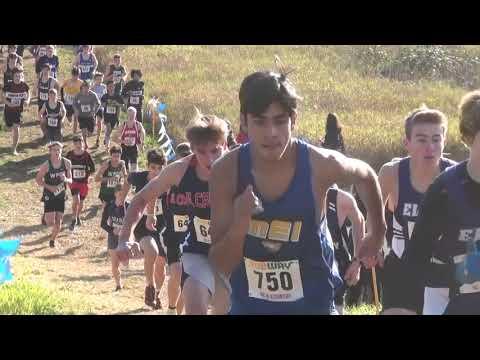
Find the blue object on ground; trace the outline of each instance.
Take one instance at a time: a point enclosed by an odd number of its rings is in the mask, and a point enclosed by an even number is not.
[[[0,284],[5,283],[3,282],[13,280],[13,274],[11,273],[10,262],[10,258],[17,250],[20,244],[20,239],[14,239],[12,240],[0,240]]]

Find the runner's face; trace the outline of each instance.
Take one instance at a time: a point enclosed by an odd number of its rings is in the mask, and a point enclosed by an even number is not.
[[[295,122],[296,118],[296,114],[289,115],[288,111],[281,106],[278,102],[273,102],[264,113],[258,116],[253,114],[247,114],[246,125],[247,133],[251,144],[257,154],[262,158],[269,161],[279,160],[282,156],[290,140]]]
[[[122,202],[122,193],[121,191],[117,191],[114,193],[115,199],[115,201],[118,203]]]
[[[47,55],[48,57],[52,57],[53,55],[53,48],[47,48]]]
[[[48,98],[51,103],[56,103],[57,101],[57,94],[53,93],[48,92],[50,93],[48,93]]]
[[[114,85],[115,84],[111,83],[107,86],[107,90],[109,94],[109,95],[113,95],[114,91],[115,87],[114,89]]]
[[[60,159],[62,152],[62,150],[60,146],[56,145],[50,147],[49,151],[52,160],[56,160]]]
[[[135,81],[139,81],[140,80],[140,76],[136,73],[133,77],[134,82]]]
[[[88,94],[88,90],[89,90],[87,86],[82,86],[81,91],[81,92],[83,95],[87,95]]]
[[[161,171],[163,168],[163,166],[158,164],[153,164],[153,163],[148,165],[148,170],[153,176],[154,177],[158,175]]]
[[[131,110],[129,110],[128,113],[128,121],[133,122],[135,120],[136,116],[136,112]]]
[[[83,141],[79,140],[81,141],[75,141],[73,142],[74,148],[75,151],[79,152],[83,151]]]
[[[443,152],[445,143],[445,138],[444,131],[441,125],[437,124],[418,124],[413,126],[410,139],[405,141],[407,151],[410,156],[417,161],[421,161],[426,164],[438,162]]]
[[[192,146],[192,150],[196,157],[200,166],[205,170],[210,171],[212,166],[215,161],[227,152],[227,145],[226,141],[222,143],[214,143],[210,142],[206,144]]]
[[[114,60],[114,65],[118,67],[119,66],[121,61],[120,58],[114,58],[113,62]]]
[[[79,74],[74,74],[73,76],[72,74],[72,79],[76,81],[79,79]]]
[[[119,163],[121,159],[121,154],[119,153],[113,153],[111,156],[111,161],[114,166],[117,166]]]
[[[50,69],[48,68],[43,68],[42,71],[42,75],[45,77],[49,77],[50,75]]]

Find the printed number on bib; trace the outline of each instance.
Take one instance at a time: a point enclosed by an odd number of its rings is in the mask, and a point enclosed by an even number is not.
[[[11,100],[12,106],[20,106],[21,104],[21,99],[17,98],[15,98]]]
[[[114,106],[107,106],[106,111],[107,114],[115,114],[116,112],[116,107]]]
[[[107,187],[110,188],[114,188],[119,182],[119,178],[117,177],[110,177],[112,178],[108,178],[107,183]]]
[[[90,112],[91,110],[91,109],[90,105],[81,105],[81,111],[84,113]]]
[[[299,265],[299,260],[275,261],[254,261],[244,257],[249,289],[249,296],[251,297],[273,302],[292,302],[300,299],[304,297]]]
[[[210,231],[210,220],[207,220],[196,217],[194,217],[194,223],[196,234],[197,240],[202,243],[211,244]]]
[[[82,179],[86,177],[86,171],[83,169],[73,169],[73,178],[78,179]]]
[[[48,116],[47,121],[48,126],[53,127],[57,127],[58,123],[58,119],[57,118],[53,118],[49,117]]]
[[[65,184],[63,183],[59,185],[56,190],[53,194],[55,195],[53,196],[57,196],[65,190]]]
[[[73,103],[73,96],[69,94],[65,94],[64,96],[65,104],[70,105],[74,104]]]
[[[45,101],[49,100],[48,99],[48,93],[41,93],[43,92],[39,93],[39,96],[40,100]]]
[[[173,216],[174,224],[174,231],[177,232],[183,232],[187,231],[189,222],[189,216],[187,215],[175,215]]]
[[[130,99],[130,104],[134,105],[138,105],[139,103],[139,97],[137,96],[131,96]]]
[[[136,141],[137,140],[133,137],[125,137],[124,140],[124,144],[127,146],[134,146]]]

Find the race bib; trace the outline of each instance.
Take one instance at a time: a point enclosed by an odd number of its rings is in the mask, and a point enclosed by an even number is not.
[[[73,169],[73,174],[72,174],[74,179],[82,179],[86,177],[86,171],[83,169]]]
[[[65,191],[65,184],[63,183],[61,183],[57,188],[55,192],[54,193],[53,192],[54,196],[58,196],[60,194],[64,191]]]
[[[140,100],[138,96],[131,96],[130,99],[130,104],[134,105],[138,105]]]
[[[39,95],[40,100],[45,101],[49,100],[48,99],[48,93],[46,93],[40,92]]]
[[[106,109],[106,113],[109,114],[115,114],[116,112],[116,107],[114,106],[107,106]]]
[[[134,146],[136,141],[137,140],[133,137],[125,137],[124,140],[124,144],[127,146]]]
[[[55,118],[49,117],[48,116],[47,121],[48,126],[53,127],[57,127],[58,123],[58,118]]]
[[[85,105],[81,105],[81,109],[82,113],[86,113],[91,112],[91,108],[89,104]]]
[[[119,185],[119,178],[117,177],[110,177],[109,179],[108,177],[107,183],[107,187],[110,188],[114,188],[118,183]]]
[[[197,241],[208,244],[211,244],[210,231],[210,220],[207,220],[199,218],[195,216],[193,220],[194,220],[194,224],[197,240]]]
[[[116,84],[120,82],[122,77],[122,73],[120,72],[114,72],[113,75],[113,80],[115,84]]]
[[[64,96],[65,104],[69,105],[73,105],[73,101],[74,97],[72,95],[68,94],[64,94]]]
[[[292,302],[304,298],[303,288],[298,260],[276,261],[254,261],[248,258],[244,258],[249,290],[249,297],[260,299],[273,302]]]
[[[90,65],[79,65],[79,69],[80,69],[82,73],[88,73],[90,70]]]
[[[188,227],[189,220],[189,216],[187,215],[173,215],[174,225],[174,231],[177,232],[183,232],[187,231]]]
[[[12,107],[13,106],[20,106],[21,104],[21,99],[17,98],[15,98],[11,100]]]

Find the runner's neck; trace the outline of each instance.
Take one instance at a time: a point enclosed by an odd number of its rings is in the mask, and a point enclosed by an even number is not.
[[[256,156],[252,150],[252,171],[260,172],[259,171],[260,168],[262,173],[273,173],[277,172],[282,169],[290,167],[291,163],[295,163],[296,159],[296,154],[295,143],[291,140],[284,152],[282,157],[278,160],[270,160],[266,161]]]

